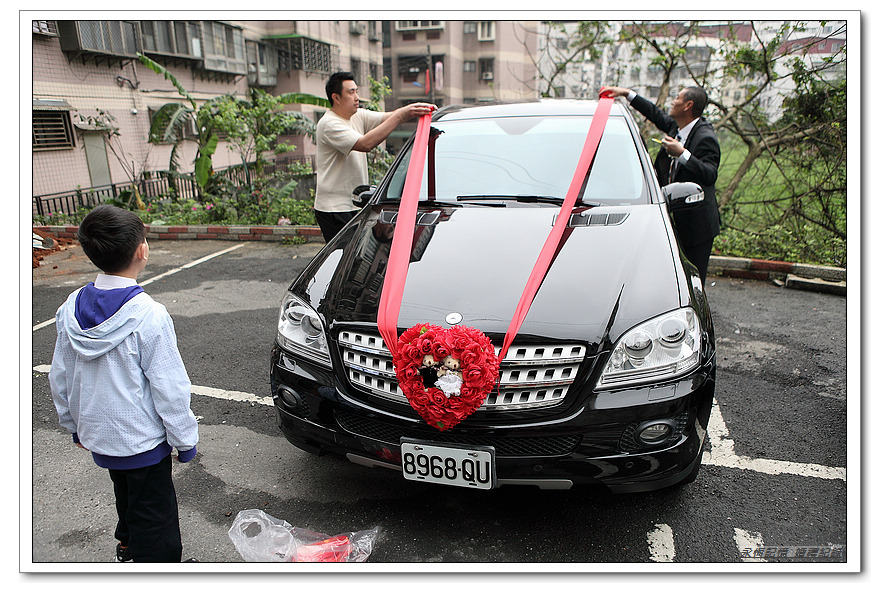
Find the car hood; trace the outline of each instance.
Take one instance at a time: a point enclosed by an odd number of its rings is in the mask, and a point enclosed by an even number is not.
[[[637,323],[680,306],[679,274],[669,222],[659,204],[622,207],[578,208],[564,234],[563,242],[531,306],[518,335],[545,342],[561,340],[601,344],[604,337],[613,341]],[[448,327],[447,314],[460,314],[460,324],[482,330],[500,346],[535,263],[559,211],[554,207],[509,207],[468,206],[420,208],[398,323],[401,330],[425,322]],[[346,324],[375,325],[397,209],[393,203],[368,207],[328,245],[292,285],[292,290],[307,297],[331,329]]]

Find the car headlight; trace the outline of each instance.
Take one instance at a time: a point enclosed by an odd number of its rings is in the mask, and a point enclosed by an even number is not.
[[[596,389],[616,388],[621,386],[666,380],[682,375],[696,367],[700,362],[701,334],[700,322],[695,311],[690,308],[684,308],[660,316],[639,325],[625,333],[617,343],[597,383]]]
[[[317,313],[307,303],[288,292],[282,303],[279,314],[277,340],[280,347],[293,353],[328,367],[332,366],[329,350],[323,324]]]

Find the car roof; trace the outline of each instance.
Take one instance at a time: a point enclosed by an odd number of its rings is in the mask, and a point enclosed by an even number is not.
[[[598,104],[597,100],[557,99],[541,99],[529,101],[505,102],[470,105],[454,105],[440,109],[434,117],[434,121],[445,121],[520,116],[565,116],[569,115],[588,116],[593,114]],[[611,115],[624,115],[625,111],[618,102],[614,102]]]

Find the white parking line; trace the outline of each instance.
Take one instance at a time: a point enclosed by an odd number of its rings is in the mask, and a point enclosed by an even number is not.
[[[203,386],[191,385],[191,391],[193,394],[202,395],[219,399],[254,403],[262,405],[273,406],[273,397],[261,397],[251,393],[218,389]]]
[[[751,532],[734,527],[734,538],[737,548],[741,552],[746,549],[751,550],[764,547],[763,536],[758,532]],[[763,557],[741,557],[742,562],[767,562]]]
[[[675,556],[674,537],[670,525],[657,523],[653,531],[647,532],[647,539],[650,556],[650,560],[654,562],[672,562]]]
[[[228,253],[245,245],[245,243],[241,243],[236,245],[203,257],[176,268],[172,269],[143,281],[138,284],[143,287],[150,284],[158,280],[186,269],[188,269],[217,257]],[[34,332],[44,327],[46,327],[55,323],[55,319],[53,318],[33,326],[32,331]]]
[[[247,402],[269,406],[273,405],[273,397],[261,397],[250,393],[231,390],[226,390],[203,386],[195,385],[191,385],[191,393],[219,399],[234,401]],[[38,365],[33,367],[33,371],[39,373],[48,373],[51,369],[51,365]]]
[[[772,475],[787,474],[826,479],[838,479],[846,481],[846,468],[840,467],[829,467],[816,464],[792,462],[755,458],[737,455],[734,450],[734,442],[729,436],[729,432],[720,411],[718,402],[714,401],[707,431],[711,445],[711,450],[705,453],[701,463],[705,465],[711,465],[748,470]]]
[[[716,400],[710,419],[708,429],[712,450],[705,453],[702,460],[702,464],[753,471],[773,475],[786,474],[825,479],[835,479],[846,480],[846,468],[822,466],[823,465],[763,459],[737,455],[734,451],[734,442],[730,437]],[[221,399],[254,403],[269,406],[273,405],[272,397],[261,397],[250,393],[226,390],[203,386],[193,385],[191,393]],[[33,367],[34,372],[48,373],[50,365],[40,365]]]

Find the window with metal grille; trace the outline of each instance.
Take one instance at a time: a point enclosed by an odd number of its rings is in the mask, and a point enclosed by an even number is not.
[[[479,60],[479,64],[480,76],[482,81],[492,81],[494,78],[494,58],[485,58]]]
[[[33,33],[51,36],[58,36],[57,24],[56,21],[50,21],[42,20],[44,21],[34,20],[32,23],[32,31]]]
[[[329,73],[331,64],[331,48],[329,44],[305,38],[300,38],[298,43],[293,45],[294,62],[297,69],[309,71]]]
[[[197,23],[178,21],[141,21],[140,23],[144,50],[149,52],[196,57],[201,57],[201,44],[199,27]]]
[[[243,32],[240,28],[234,27],[214,21],[203,21],[202,26],[204,38],[204,68],[207,70],[223,72],[234,74],[247,74],[246,53]]]
[[[105,52],[113,54],[126,55],[134,55],[138,52],[137,39],[137,23],[128,21],[77,21],[81,37],[82,49]]]
[[[395,26],[397,31],[419,30],[432,29],[443,29],[445,26],[445,21],[420,20],[412,20],[408,21],[397,21]]]
[[[74,147],[74,139],[68,111],[42,111],[34,110],[32,131],[33,143],[33,151],[66,149]]]

